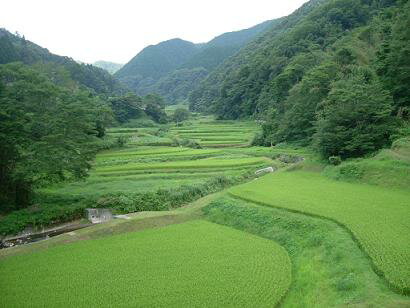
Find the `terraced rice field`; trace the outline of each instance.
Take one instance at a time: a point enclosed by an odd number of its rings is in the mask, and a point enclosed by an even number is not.
[[[155,191],[159,189],[177,188],[183,185],[194,185],[203,183],[218,176],[237,176],[273,164],[273,162],[254,151],[238,148],[231,152],[216,147],[223,146],[225,142],[243,145],[247,143],[254,134],[256,127],[252,122],[232,122],[215,121],[210,117],[199,117],[198,119],[186,126],[172,128],[163,132],[158,136],[159,127],[113,128],[108,129],[108,135],[113,138],[121,136],[127,137],[128,141],[125,147],[101,152],[97,156],[89,176],[85,181],[61,184],[48,187],[41,190],[45,194],[88,196],[97,196],[109,193],[125,193]],[[202,141],[198,140],[204,148],[196,149],[172,145],[174,138],[191,139],[196,133],[208,136]],[[210,143],[211,147],[207,148]]]
[[[173,170],[200,169],[213,169],[242,167],[243,166],[260,165],[267,161],[262,158],[254,158],[249,158],[211,158],[195,160],[183,161],[164,162],[152,163],[127,163],[123,165],[117,165],[100,167],[95,171],[102,174],[110,172],[133,171],[138,171],[139,170],[144,171],[169,169]]]
[[[136,147],[132,145],[124,149],[106,151],[98,154],[93,168],[90,175],[85,181],[61,184],[42,189],[43,193],[90,196],[101,195],[111,192],[141,192],[154,191],[160,189],[178,188],[182,185],[188,185],[199,184],[218,176],[235,176],[273,164],[270,160],[263,157],[256,157],[239,153],[224,153],[217,149],[194,149],[178,147]]]
[[[268,240],[226,227],[203,221],[193,221],[185,223],[133,233],[129,233],[96,240],[82,241],[71,244],[54,247],[47,250],[0,260],[0,287],[2,291],[1,307],[119,307],[272,307],[284,296],[290,284],[291,278],[291,266],[288,254],[282,247]]]
[[[193,125],[181,127],[175,127],[170,130],[170,132],[180,138],[193,139],[203,146],[212,147],[245,146],[249,144],[257,129],[257,126],[252,122],[240,122],[220,121],[216,122],[211,120],[196,123]]]
[[[246,200],[266,205],[318,216],[330,219],[346,227],[371,258],[377,271],[385,276],[388,282],[399,292],[408,293],[410,288],[410,192],[406,190],[397,190],[374,186],[335,181],[324,177],[317,173],[298,171],[296,172],[279,172],[275,174],[270,174],[255,181],[232,188],[229,192],[234,196]]]

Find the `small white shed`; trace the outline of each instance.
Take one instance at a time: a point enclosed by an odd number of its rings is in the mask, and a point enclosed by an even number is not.
[[[112,211],[109,209],[91,208],[87,208],[86,211],[87,218],[90,222],[95,223],[101,223],[113,219]]]

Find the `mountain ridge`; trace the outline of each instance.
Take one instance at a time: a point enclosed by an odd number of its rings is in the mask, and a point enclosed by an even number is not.
[[[123,82],[138,94],[143,95],[150,93],[155,92],[163,96],[171,103],[186,99],[189,92],[196,88],[202,79],[226,59],[231,56],[252,39],[260,33],[264,31],[272,25],[273,20],[268,20],[257,25],[246,29],[224,33],[215,37],[208,42],[196,44],[177,38],[172,39],[148,46],[131,59],[122,69],[115,73],[115,76]],[[176,49],[183,54],[177,60],[174,54]],[[172,84],[179,88],[174,91],[170,84]]]
[[[33,65],[37,63],[47,63],[54,66],[54,69],[63,68],[68,72],[73,80],[86,87],[96,93],[106,95],[119,94],[128,91],[117,79],[112,76],[105,70],[89,64],[80,63],[69,57],[65,56],[61,56],[51,53],[48,49],[27,40],[22,36],[15,35],[3,28],[0,28],[0,64],[4,64],[12,62],[22,62],[28,65]]]

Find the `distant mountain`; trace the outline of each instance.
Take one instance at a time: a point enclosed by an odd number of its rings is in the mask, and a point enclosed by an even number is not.
[[[107,70],[110,74],[114,74],[117,71],[123,67],[123,64],[116,63],[107,61],[97,61],[93,63],[94,66]]]
[[[4,64],[17,61],[25,64],[32,65],[39,63],[44,63],[53,66],[52,70],[63,68],[69,73],[69,77],[83,86],[98,94],[110,95],[125,92],[126,88],[116,79],[106,71],[92,65],[79,63],[68,57],[60,56],[50,53],[47,49],[27,40],[23,37],[11,33],[5,29],[0,28],[0,64]]]
[[[260,33],[263,32],[273,25],[274,21],[269,20],[248,29],[225,33],[216,37],[207,43],[201,45],[201,50],[184,64],[182,68],[189,68],[202,67],[208,70],[211,70],[220,64],[227,58],[232,55],[256,36]]]
[[[127,84],[131,88],[141,95],[146,94],[145,88],[151,86],[160,78],[166,74],[176,69],[184,63],[200,50],[199,48],[193,43],[177,38],[162,42],[156,45],[151,45],[145,48],[119,70],[115,75],[118,78]]]
[[[273,21],[267,21],[248,29],[226,33],[216,37],[212,40],[206,43],[196,44],[179,39],[174,39],[160,43],[156,45],[147,47],[138,54],[114,75],[118,78],[139,95],[144,95],[153,92],[155,92],[165,97],[169,103],[174,103],[177,101],[186,99],[189,93],[199,85],[200,81],[204,79],[208,74],[226,59],[234,54],[247,43],[261,33],[267,30],[273,23]]]

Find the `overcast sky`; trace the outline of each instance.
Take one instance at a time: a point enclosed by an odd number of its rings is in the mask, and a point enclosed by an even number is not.
[[[205,42],[222,33],[247,28],[266,20],[288,15],[303,4],[307,0],[121,0],[3,0],[0,6],[0,27],[4,27],[13,33],[17,31],[28,39],[57,54],[71,57],[77,60],[91,63],[98,60],[105,60],[121,63],[125,63],[146,46],[177,37],[197,43]]]

